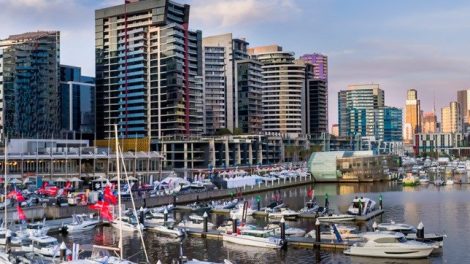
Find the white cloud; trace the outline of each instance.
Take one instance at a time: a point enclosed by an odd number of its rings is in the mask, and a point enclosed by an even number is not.
[[[227,0],[223,1],[217,0],[194,0],[191,4],[191,21],[198,25],[202,25],[206,28],[224,28],[233,26],[252,25],[259,24],[259,22],[266,22],[286,20],[300,12],[300,8],[296,4],[294,0]]]

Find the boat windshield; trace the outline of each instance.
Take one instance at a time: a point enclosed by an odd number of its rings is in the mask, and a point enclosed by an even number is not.
[[[56,246],[58,245],[58,241],[50,241],[46,242],[40,242],[36,244],[41,248],[51,247]]]

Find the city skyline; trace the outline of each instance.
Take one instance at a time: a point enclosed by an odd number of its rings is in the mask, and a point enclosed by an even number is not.
[[[470,39],[464,34],[468,23],[466,13],[470,8],[470,3],[455,1],[451,3],[442,3],[435,1],[376,3],[369,1],[354,3],[343,1],[260,1],[255,0],[223,1],[182,0],[178,3],[191,4],[191,30],[203,30],[203,37],[232,32],[234,37],[246,37],[252,46],[265,45],[275,43],[295,52],[296,58],[306,53],[318,52],[329,56],[329,112],[330,126],[337,118],[337,92],[350,84],[361,83],[379,83],[387,96],[387,105],[403,108],[407,89],[416,89],[421,95],[422,109],[427,112],[432,110],[434,93],[439,99],[435,108],[440,109],[456,99],[456,91],[470,88],[470,77],[466,73],[470,60],[464,60],[470,53],[464,48]],[[38,0],[0,0],[2,7],[0,11],[1,39],[20,32],[43,30],[61,30],[61,63],[81,66],[84,74],[94,76],[94,9],[124,3],[120,0],[93,1],[89,0],[73,1],[56,0],[52,1]],[[450,43],[448,39],[458,39]],[[310,27],[320,23],[318,27]]]

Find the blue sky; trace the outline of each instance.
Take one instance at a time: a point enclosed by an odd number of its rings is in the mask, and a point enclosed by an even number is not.
[[[329,106],[330,124],[336,123],[337,109],[337,92],[354,83],[379,83],[385,91],[387,104],[403,108],[406,89],[417,88],[424,111],[432,111],[434,96],[437,110],[456,98],[456,91],[470,88],[470,1],[403,0],[387,1],[363,0],[179,0],[179,2],[191,4],[190,24],[193,29],[201,29],[205,36],[229,32],[239,37],[244,37],[254,46],[276,43],[299,56],[305,53],[320,52],[329,56],[329,79],[330,99]],[[94,9],[124,2],[120,0],[0,0],[0,39],[12,34],[38,30],[61,30],[61,63],[81,66],[86,74],[94,75]]]

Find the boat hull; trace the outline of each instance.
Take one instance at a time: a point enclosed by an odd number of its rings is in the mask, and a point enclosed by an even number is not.
[[[223,237],[223,241],[248,246],[267,248],[276,249],[280,249],[281,245],[271,242],[266,239],[262,238],[252,237],[240,235],[232,235],[224,234]]]
[[[433,248],[405,248],[407,249],[401,248],[389,248],[383,247],[385,248],[359,247],[354,247],[354,246],[344,251],[344,254],[353,256],[374,257],[381,258],[410,259],[414,259],[425,258],[429,256],[433,250]]]

